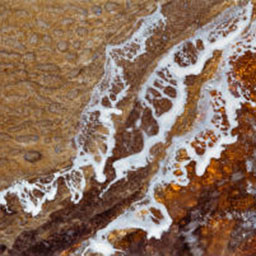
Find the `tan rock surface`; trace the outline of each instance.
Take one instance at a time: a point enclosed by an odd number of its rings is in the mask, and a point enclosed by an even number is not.
[[[90,100],[93,88],[100,82],[104,72],[105,48],[107,44],[115,44],[123,42],[140,26],[140,21],[134,26],[135,20],[153,12],[156,8],[155,1],[76,1],[2,1],[0,5],[0,78],[2,83],[0,89],[0,173],[1,177],[0,188],[7,188],[14,180],[24,179],[33,182],[38,178],[51,179],[53,173],[72,164],[72,158],[76,155],[77,147],[72,140],[80,129],[82,133],[80,142],[86,152],[96,153],[102,148],[104,153],[104,143],[99,135],[106,134],[104,126],[98,123],[98,117],[95,111],[95,120],[84,127],[81,121],[81,113]],[[198,118],[197,105],[202,85],[213,77],[221,60],[221,51],[215,51],[213,57],[209,58],[200,74],[186,77],[188,97],[184,113],[180,116],[168,134],[166,143],[159,143],[151,150],[152,160],[135,172],[130,172],[126,178],[117,182],[100,198],[101,193],[115,177],[113,163],[117,160],[130,155],[141,150],[144,131],[150,136],[156,134],[159,128],[150,111],[140,103],[137,97],[138,92],[156,66],[160,58],[175,44],[193,35],[198,28],[210,21],[230,5],[245,4],[238,1],[210,0],[173,0],[161,1],[163,14],[166,18],[166,25],[160,24],[146,43],[147,51],[133,62],[118,59],[118,63],[124,70],[124,77],[130,86],[126,98],[118,103],[118,108],[122,110],[122,115],[113,117],[116,133],[116,142],[112,156],[108,158],[104,167],[106,182],[101,184],[94,179],[92,169],[87,167],[83,169],[87,183],[83,197],[77,205],[70,202],[70,194],[63,179],[58,180],[58,192],[55,199],[44,204],[41,213],[34,217],[24,211],[16,196],[11,194],[7,195],[8,209],[2,207],[0,214],[0,250],[6,255],[60,255],[67,255],[97,231],[113,220],[134,201],[143,197],[150,179],[159,167],[159,163],[164,157],[173,137],[188,132]],[[181,248],[178,254],[183,252],[181,239],[174,240],[176,226],[183,232],[182,225],[190,225],[185,221],[196,205],[203,215],[208,212],[197,200],[207,201],[207,197],[200,196],[212,192],[220,174],[216,171],[216,178],[211,179],[206,175],[202,181],[191,173],[195,171],[192,163],[190,171],[191,187],[186,188],[180,193],[181,188],[173,184],[157,192],[158,202],[175,206],[171,209],[167,206],[170,215],[177,218],[168,238],[164,235],[163,242],[174,246],[175,240]],[[146,241],[144,233],[131,230],[109,238],[119,248],[125,249],[128,255],[142,254],[154,255],[161,246],[158,242]],[[219,253],[208,234],[215,226],[211,225],[204,233],[205,244],[209,245],[208,255]],[[169,101],[153,101],[158,116],[172,108]],[[196,50],[188,45],[182,52],[189,52],[192,62],[196,60],[197,52],[204,48],[199,41]],[[219,215],[215,215],[217,224],[228,228],[227,234],[223,234],[222,242],[227,238],[234,226],[233,222],[217,222]],[[215,170],[224,168],[221,161],[225,161],[225,157],[214,167],[209,168],[215,175]],[[176,91],[170,87],[165,93],[176,99]],[[186,65],[178,54],[175,60],[180,66]],[[237,145],[232,145],[225,154],[232,155]],[[103,106],[110,106],[109,98],[102,98]],[[108,76],[102,83],[102,87],[108,87]],[[162,252],[168,254],[168,247],[165,243]],[[246,126],[246,120],[240,118],[241,126]],[[142,115],[139,130],[136,120]],[[195,142],[194,147],[201,151],[200,145]],[[181,151],[180,157],[186,158],[186,154]],[[230,179],[230,172],[222,178]],[[229,253],[224,241],[221,245]],[[236,72],[245,71],[238,66]],[[241,61],[243,67],[247,59]],[[245,131],[241,127],[240,136]],[[200,186],[201,181],[208,186]],[[241,78],[247,80],[250,75]],[[133,133],[126,132],[132,128]],[[191,210],[186,216],[186,210]],[[154,212],[156,216],[162,213]],[[182,202],[177,206],[176,201]],[[254,111],[242,109],[246,112]]]

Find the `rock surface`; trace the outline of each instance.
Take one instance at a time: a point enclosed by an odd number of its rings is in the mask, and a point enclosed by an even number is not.
[[[107,255],[201,255],[218,256],[256,255],[255,245],[256,209],[255,151],[256,97],[254,73],[256,66],[255,1],[194,0],[148,1],[81,1],[70,0],[45,2],[37,1],[4,1],[0,5],[0,74],[2,83],[0,97],[0,175],[0,254],[5,255],[93,255],[98,252]]]

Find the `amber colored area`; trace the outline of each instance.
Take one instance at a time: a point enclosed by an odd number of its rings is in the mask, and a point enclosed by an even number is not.
[[[256,90],[255,86],[256,80],[255,74],[256,70],[256,54],[251,52],[252,51],[246,51],[244,55],[240,57],[233,64],[233,60],[232,63],[234,66],[234,75],[238,82],[240,82],[243,89],[249,91],[249,97],[254,101],[256,101]],[[250,38],[247,38],[248,42],[250,42]],[[237,85],[233,85],[234,88]],[[246,96],[245,93],[244,96]],[[232,89],[232,84],[231,87]]]
[[[251,256],[256,255],[255,239],[256,241],[255,222],[256,213],[255,192],[248,194],[248,183],[255,187],[256,183],[255,173],[249,172],[246,167],[246,161],[250,159],[255,167],[255,149],[256,143],[253,125],[256,121],[256,110],[245,104],[239,114],[239,127],[234,131],[238,136],[238,141],[234,144],[227,146],[220,159],[211,161],[211,163],[203,177],[199,177],[195,176],[193,163],[187,167],[191,182],[186,188],[171,184],[157,194],[157,199],[161,202],[165,204],[174,221],[169,232],[165,233],[160,240],[151,239],[147,240],[144,233],[139,231],[127,235],[120,241],[116,241],[116,246],[125,250],[127,255],[184,255],[235,256]]]
[[[78,130],[81,112],[88,102],[93,88],[102,76],[105,58],[104,51],[107,44],[120,42],[131,34],[134,29],[133,24],[136,19],[152,12],[155,8],[155,1],[143,0],[94,1],[86,0],[23,1],[11,0],[3,0],[0,4],[0,174],[0,190],[15,180],[25,178],[32,181],[39,177],[49,178],[53,172],[69,165],[76,151],[72,139]],[[187,167],[190,183],[186,188],[171,184],[164,188],[160,188],[155,195],[158,201],[164,204],[173,220],[170,230],[164,234],[160,240],[153,239],[147,240],[145,233],[139,230],[118,230],[110,234],[108,238],[116,247],[125,250],[125,255],[204,256],[256,256],[256,216],[255,191],[256,181],[255,172],[248,172],[246,162],[250,161],[256,167],[255,149],[256,145],[255,127],[256,121],[256,109],[245,103],[238,113],[239,126],[232,132],[239,137],[236,143],[228,145],[218,160],[213,158],[203,177],[196,176],[193,160]],[[158,161],[164,157],[163,148],[170,146],[168,142],[157,146],[151,150],[155,155],[153,163],[142,170],[129,174],[128,179],[115,184],[102,200],[98,196],[105,184],[99,184],[92,178],[92,170],[85,169],[88,180],[87,189],[81,202],[76,205],[70,202],[70,196],[63,180],[59,180],[59,188],[56,200],[45,203],[41,214],[35,218],[24,212],[16,197],[7,196],[10,212],[0,207],[0,254],[13,256],[28,255],[32,256],[51,255],[71,256],[81,244],[114,219],[133,202],[142,197],[152,176],[158,167]],[[113,179],[113,169],[111,165],[115,158],[133,153],[142,146],[135,132],[132,138],[126,136],[125,129],[134,124],[135,118],[141,108],[136,101],[136,95],[141,85],[152,71],[160,57],[173,45],[191,36],[196,29],[209,21],[227,7],[245,1],[203,0],[171,0],[161,2],[167,21],[166,30],[157,32],[147,46],[148,53],[132,65],[125,63],[125,75],[131,86],[129,97],[122,105],[124,112],[117,126],[117,145],[114,151],[114,157],[107,162],[107,181]],[[185,77],[188,88],[188,99],[185,112],[177,121],[169,135],[170,141],[173,136],[182,134],[190,130],[194,121],[199,118],[196,108],[202,84],[213,77],[221,58],[221,52],[216,51],[213,56],[206,64],[202,73],[197,76]],[[256,102],[255,84],[256,56],[249,51],[231,63],[236,83],[230,83],[230,90],[236,95],[236,87],[241,86],[242,90],[249,89],[251,99]],[[152,123],[152,117],[145,111],[142,127],[152,134],[156,133],[157,128]],[[202,50],[204,46],[198,40],[196,48],[188,43],[185,48],[194,63],[198,51]],[[214,145],[216,138],[212,131],[208,130],[197,136],[209,140]],[[154,104],[159,113],[172,107],[169,102],[156,102]],[[198,154],[204,154],[204,145],[197,139],[192,143]],[[187,158],[186,152],[181,150],[178,156],[179,162]],[[150,209],[157,218],[161,218],[160,213],[155,209]],[[174,98],[176,91],[169,89],[168,93]],[[177,55],[175,61],[183,65],[181,58]],[[122,148],[123,143],[127,143],[126,151]],[[212,90],[211,95],[217,97],[216,92]],[[98,139],[91,136],[88,140]],[[181,175],[177,169],[176,176]],[[167,39],[161,40],[165,34]]]
[[[188,256],[192,255],[227,256],[252,256],[256,255],[256,248],[255,244],[256,236],[255,224],[256,210],[255,190],[249,188],[254,188],[256,184],[255,171],[249,172],[246,163],[247,160],[251,161],[254,170],[256,162],[255,156],[256,142],[255,132],[256,116],[256,108],[251,107],[249,104],[244,104],[238,114],[238,119],[239,125],[232,133],[238,136],[237,142],[231,145],[227,145],[219,160],[212,159],[205,174],[201,177],[196,177],[193,162],[186,167],[189,173],[190,183],[186,188],[171,184],[157,193],[156,197],[160,203],[165,204],[174,221],[169,232],[165,233],[161,240],[146,240],[144,232],[137,231],[126,236],[120,241],[116,242],[116,246],[125,250],[127,255],[184,255]],[[251,100],[254,100],[255,90],[255,72],[256,68],[255,55],[248,51],[246,53],[233,62],[233,72],[243,92],[247,89],[250,89]],[[180,161],[186,157],[182,151]]]

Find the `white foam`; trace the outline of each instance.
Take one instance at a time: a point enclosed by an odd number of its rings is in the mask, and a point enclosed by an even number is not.
[[[126,229],[134,228],[144,230],[147,234],[147,239],[153,238],[160,239],[162,233],[168,230],[172,222],[172,221],[164,205],[159,203],[155,200],[154,196],[148,194],[144,199],[139,201],[132,204],[131,207],[113,221],[109,223],[106,227],[98,231],[95,236],[87,241],[86,247],[82,255],[90,251],[90,252],[101,253],[105,256],[113,255],[116,252],[120,252],[120,250],[114,248],[112,244],[107,241],[107,235],[111,232],[115,230]],[[155,216],[154,215],[151,210],[152,208],[160,210],[162,217],[160,219]]]
[[[93,168],[98,182],[105,182],[106,178],[104,170],[107,159],[112,156],[112,152],[115,145],[115,125],[112,119],[112,114],[119,115],[123,112],[117,108],[117,104],[126,96],[129,87],[124,79],[122,67],[118,66],[117,62],[120,58],[125,60],[134,61],[139,56],[143,54],[146,50],[146,42],[153,34],[153,30],[161,24],[165,24],[165,19],[161,12],[161,6],[158,5],[157,10],[152,14],[141,19],[142,22],[138,30],[128,39],[119,45],[109,45],[106,49],[106,54],[105,75],[96,87],[97,88],[94,92],[91,100],[89,104],[85,109],[83,113],[83,116],[85,131],[82,130],[78,136],[79,146],[80,153],[84,152],[83,145],[85,143],[83,139],[83,131],[86,137],[87,123],[91,123],[91,114],[97,111],[100,113],[99,120],[100,124],[107,129],[107,134],[104,134],[104,140],[103,142],[106,148],[104,153],[99,146],[97,154],[88,152],[85,152],[83,159],[85,166],[92,166]],[[116,100],[111,100],[111,91],[116,85],[117,82],[122,89],[116,96]],[[107,97],[111,104],[110,108],[103,106],[101,101],[105,97]],[[100,160],[95,160],[96,155],[100,157]]]
[[[154,196],[157,187],[172,183],[178,184],[185,187],[189,182],[187,175],[186,165],[192,160],[196,161],[196,172],[198,176],[204,173],[212,158],[218,158],[226,145],[236,142],[236,137],[231,134],[232,129],[238,125],[236,118],[236,112],[244,101],[243,97],[237,98],[229,91],[226,74],[230,69],[227,62],[232,53],[227,49],[243,31],[249,23],[252,11],[252,6],[250,2],[245,8],[234,7],[227,10],[214,22],[197,31],[194,37],[188,40],[192,41],[199,38],[204,42],[205,50],[201,52],[200,58],[197,62],[186,67],[181,67],[177,64],[173,64],[173,58],[168,58],[174,55],[176,50],[182,49],[182,43],[172,48],[169,52],[159,63],[156,69],[143,86],[139,96],[140,101],[154,113],[154,119],[159,123],[159,133],[150,137],[144,135],[144,146],[142,151],[120,160],[114,163],[116,174],[114,182],[126,176],[128,171],[134,171],[138,168],[146,165],[150,160],[149,149],[154,143],[165,140],[166,132],[170,130],[178,115],[183,112],[186,97],[185,86],[183,82],[186,75],[200,73],[207,59],[211,57],[214,50],[219,49],[224,50],[224,60],[219,67],[216,77],[212,80],[203,85],[201,92],[201,98],[198,104],[198,111],[199,115],[195,122],[191,131],[182,136],[174,137],[171,145],[167,150],[166,158],[159,163],[159,169],[152,179],[144,199],[137,202],[133,203],[131,207],[105,227],[97,232],[95,236],[89,239],[84,245],[85,249],[82,255],[84,255],[88,252],[101,253],[106,256],[112,255],[117,251],[108,240],[108,234],[115,230],[134,228],[143,230],[147,232],[147,238],[151,237],[160,238],[163,232],[167,231],[171,225],[172,221],[164,205],[157,202]],[[170,74],[176,79],[178,94],[183,96],[182,100],[175,103],[180,106],[174,112],[172,108],[169,113],[168,124],[166,118],[161,119],[161,115],[157,117],[153,107],[146,96],[148,88],[150,88],[155,80],[160,78],[156,75],[158,70],[167,67]],[[228,17],[232,20],[238,17],[237,29],[231,32],[226,36],[221,36],[221,29],[216,35],[213,33],[217,26],[221,26],[222,19],[227,21]],[[205,150],[203,154],[198,155],[191,143],[196,139],[201,143],[205,142],[200,137],[204,131],[211,131],[214,139],[208,136],[206,143],[204,144]],[[159,210],[163,218],[158,219],[158,222],[154,222],[150,208],[154,208]],[[181,162],[177,160],[178,153],[182,148],[187,154],[187,158]],[[211,44],[208,40],[210,35],[216,37],[216,41]],[[219,111],[221,107],[225,109],[226,119]],[[178,169],[182,171],[182,175],[176,176],[174,172]],[[108,250],[101,250],[101,248],[108,248]],[[242,19],[244,15],[247,19]],[[216,94],[211,93],[215,90]]]
[[[175,156],[169,157],[168,162],[167,170],[173,174],[178,168],[183,171],[183,175],[185,180],[187,175],[185,167],[191,160],[196,161],[196,172],[199,176],[203,175],[212,158],[219,158],[226,145],[234,143],[237,139],[237,137],[232,135],[232,130],[238,125],[237,118],[237,110],[241,108],[241,104],[245,102],[249,102],[253,104],[252,102],[245,99],[241,93],[240,97],[236,97],[230,92],[227,74],[232,70],[232,68],[229,63],[230,57],[238,54],[235,49],[236,42],[231,36],[232,39],[229,43],[229,47],[226,48],[223,53],[223,61],[219,67],[215,79],[206,83],[203,87],[202,90],[201,100],[199,101],[199,105],[204,102],[199,110],[199,116],[201,115],[205,117],[198,122],[195,122],[194,129],[183,136],[175,138],[173,142],[175,146],[175,150],[180,149],[185,149],[189,158],[189,159],[181,163],[181,167],[175,168],[176,165]],[[213,146],[206,146],[204,154],[198,155],[195,150],[190,144],[204,131],[213,131],[214,135],[217,139]],[[249,4],[246,11],[248,19],[246,22],[238,26],[241,34],[241,28],[245,29],[251,16],[251,4]],[[217,112],[220,108],[224,108],[227,119],[227,123],[226,127],[222,125],[223,118]],[[183,179],[179,180],[178,178],[172,177],[178,185],[183,185]],[[211,96],[209,92],[215,90],[218,96]],[[172,145],[169,151],[173,151]],[[217,115],[219,119],[214,119]],[[255,26],[253,22],[252,28]],[[249,30],[249,34],[253,31]],[[241,40],[239,37],[237,41]]]
[[[247,170],[248,172],[252,172],[253,170],[253,162],[249,160],[247,160],[246,163]]]
[[[34,216],[38,215],[42,208],[42,205],[47,201],[54,200],[57,193],[58,188],[58,184],[57,182],[59,178],[63,178],[68,189],[69,189],[71,196],[71,201],[75,203],[79,203],[83,195],[83,191],[86,184],[83,172],[78,165],[74,165],[72,168],[64,170],[54,173],[53,177],[44,182],[43,179],[39,179],[34,183],[30,183],[24,180],[14,182],[11,186],[4,190],[0,191],[0,205],[5,206],[7,211],[9,211],[6,199],[6,196],[11,195],[16,195],[18,198],[25,212],[30,213]]]

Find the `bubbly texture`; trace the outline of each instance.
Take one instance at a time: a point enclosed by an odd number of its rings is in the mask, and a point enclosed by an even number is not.
[[[8,211],[6,196],[11,194],[17,196],[24,210],[25,211],[35,216],[41,211],[43,205],[46,201],[54,200],[58,189],[58,179],[63,178],[67,187],[70,192],[72,202],[77,203],[81,200],[86,184],[86,182],[82,168],[89,166],[93,168],[95,175],[95,179],[99,182],[104,182],[106,178],[104,172],[105,165],[108,158],[112,156],[112,151],[115,145],[115,125],[112,119],[113,115],[119,115],[123,112],[118,108],[118,104],[124,98],[129,87],[124,78],[123,72],[123,68],[116,63],[121,59],[127,60],[132,62],[146,51],[146,42],[153,34],[154,29],[159,26],[165,24],[165,18],[161,12],[161,7],[159,4],[156,11],[152,14],[138,20],[140,26],[128,40],[118,45],[108,45],[106,51],[105,72],[100,82],[96,85],[91,97],[89,104],[85,108],[82,114],[79,132],[75,138],[75,142],[77,149],[77,154],[71,167],[54,173],[53,177],[47,178],[46,181],[40,179],[33,183],[23,180],[15,182],[8,188],[0,192],[0,205],[4,205]],[[92,133],[98,139],[91,142],[87,140]]]
[[[8,211],[8,196],[13,195],[17,197],[25,212],[35,216],[41,212],[44,202],[55,200],[58,190],[58,181],[63,180],[70,193],[72,202],[78,204],[83,197],[86,186],[85,172],[92,171],[94,175],[94,182],[102,185],[99,196],[103,201],[105,195],[118,183],[128,178],[131,173],[139,172],[153,163],[160,151],[164,156],[158,163],[157,171],[153,173],[144,196],[139,200],[134,202],[118,216],[81,245],[76,254],[99,253],[108,256],[122,251],[114,246],[108,238],[111,233],[122,230],[126,232],[135,229],[145,231],[148,239],[153,238],[160,239],[164,232],[168,231],[173,221],[166,206],[156,198],[156,190],[171,184],[186,187],[189,183],[188,166],[193,165],[197,176],[204,175],[212,159],[219,159],[226,146],[236,142],[238,137],[231,132],[238,126],[237,114],[243,103],[256,107],[252,98],[255,92],[252,81],[246,84],[243,79],[245,65],[241,67],[236,65],[238,58],[242,64],[246,55],[256,55],[256,23],[251,21],[253,5],[249,2],[245,5],[229,7],[211,22],[196,30],[192,36],[171,47],[161,56],[148,76],[143,81],[134,97],[134,107],[126,116],[128,121],[124,124],[122,117],[125,111],[125,103],[134,91],[134,84],[127,77],[126,68],[147,53],[148,43],[158,30],[164,31],[168,22],[162,12],[160,3],[153,13],[140,19],[134,24],[134,31],[129,38],[117,45],[107,45],[105,52],[104,73],[100,81],[95,85],[88,104],[82,112],[78,132],[74,139],[74,145],[77,151],[70,167],[61,170],[48,177],[43,177],[34,181],[19,180],[0,192],[0,204]],[[196,108],[197,114],[190,130],[180,135],[173,136],[171,132],[185,111],[189,99],[187,77],[200,75],[207,63],[217,51],[221,53],[221,60],[214,77],[202,85]],[[253,164],[250,159],[246,162],[247,172],[252,172]],[[248,183],[247,192],[254,195],[256,190]],[[65,51],[66,44],[62,43],[58,45],[60,51]],[[108,171],[112,171],[114,176],[110,181]],[[234,175],[233,180],[240,179],[239,175]],[[118,153],[118,145],[122,147],[122,152]],[[250,69],[252,62],[246,66]],[[37,38],[31,38],[33,43]],[[135,146],[135,141],[140,146]],[[95,10],[96,14],[101,10]]]
[[[232,7],[226,10],[211,23],[196,31],[195,35],[170,49],[168,53],[158,62],[157,66],[142,87],[137,99],[139,108],[148,110],[152,116],[152,122],[157,127],[153,130],[149,124],[144,131],[142,125],[144,116],[140,116],[134,122],[134,126],[128,128],[128,132],[134,133],[137,128],[143,131],[143,149],[139,152],[118,160],[114,164],[116,178],[110,182],[106,189],[119,180],[125,178],[128,171],[136,171],[140,168],[146,166],[153,158],[150,149],[158,143],[164,143],[169,132],[179,116],[183,113],[187,97],[185,80],[186,76],[200,74],[207,60],[211,58],[215,50],[222,50],[223,59],[214,78],[204,84],[201,89],[201,93],[197,108],[198,114],[191,131],[181,136],[173,137],[171,145],[166,151],[166,158],[159,163],[159,170],[153,177],[144,198],[132,204],[130,208],[103,229],[98,231],[94,237],[83,243],[78,252],[84,248],[83,255],[88,252],[101,253],[105,255],[112,255],[120,250],[115,248],[108,240],[108,235],[115,230],[141,229],[146,232],[148,240],[153,237],[159,239],[163,233],[169,229],[172,220],[165,206],[157,201],[155,197],[155,189],[172,183],[182,186],[188,185],[189,181],[187,173],[187,166],[193,161],[195,165],[196,174],[202,177],[212,158],[219,158],[226,145],[234,143],[237,138],[232,135],[232,130],[237,126],[236,115],[242,104],[248,101],[251,105],[255,103],[246,99],[238,87],[239,95],[234,95],[230,87],[230,73],[232,69],[230,61],[234,55],[239,56],[236,50],[247,41],[241,35],[249,24],[252,13],[252,6],[250,2],[246,7]],[[164,103],[156,104],[163,99]],[[244,49],[248,48],[245,43]],[[254,23],[252,29],[249,33],[253,31]],[[238,47],[236,42],[240,42]],[[154,214],[157,210],[158,214]]]

